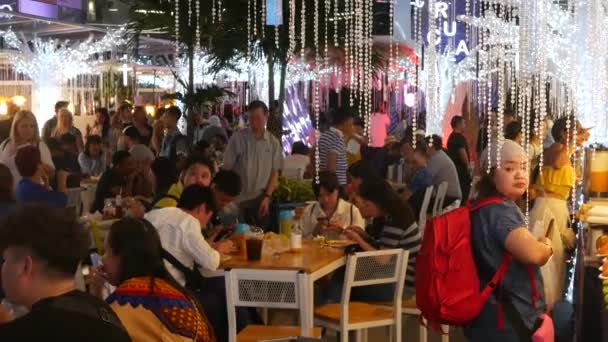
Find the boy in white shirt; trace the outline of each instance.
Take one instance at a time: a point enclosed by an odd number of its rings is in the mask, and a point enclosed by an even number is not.
[[[213,215],[216,205],[213,193],[210,188],[199,185],[192,185],[183,190],[177,208],[171,207],[154,210],[146,214],[145,218],[153,224],[157,229],[164,249],[189,269],[196,265],[201,273],[211,272],[216,270],[220,262],[220,253],[229,253],[233,247],[232,241],[228,240],[221,241],[212,246],[207,242],[202,234],[202,227],[206,227],[209,220]],[[183,286],[185,285],[185,276],[169,262],[165,261],[166,266],[174,278]]]

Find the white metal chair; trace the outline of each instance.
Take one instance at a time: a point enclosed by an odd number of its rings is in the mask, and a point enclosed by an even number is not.
[[[300,318],[303,314],[306,306],[301,301],[303,297],[303,290],[298,285],[299,271],[275,271],[270,278],[266,272],[261,276],[259,271],[246,269],[233,269],[225,272],[226,292],[229,332],[229,342],[244,342],[306,335],[299,326],[271,326],[249,325],[236,336],[236,316],[235,307],[247,307],[274,308],[287,309],[296,309],[300,311]],[[316,328],[311,332],[313,336],[320,337],[322,329]]]
[[[366,340],[368,328],[386,326],[392,329],[397,342],[401,341],[401,310],[402,294],[409,255],[409,251],[401,249],[391,249],[357,253],[348,257],[346,268],[342,298],[340,303],[319,306],[315,310],[315,324],[340,332],[340,342],[348,341],[349,331],[356,331],[357,340]],[[391,283],[396,285],[391,308],[376,303],[356,302],[350,302],[351,288],[366,286]]]
[[[290,168],[282,170],[282,177],[283,175],[286,179],[293,180],[302,180],[303,178],[304,172],[305,170],[298,168],[292,169],[294,168],[288,169]]]
[[[435,199],[432,212],[432,216],[434,217],[441,214],[443,211],[443,206],[448,186],[447,182],[444,181],[438,186],[436,190]]]
[[[432,195],[433,190],[433,186],[432,185],[428,187],[427,187],[424,195],[422,204],[420,209],[419,218],[419,229],[422,237],[424,236],[425,228],[426,227],[427,215],[428,208],[430,204],[430,200]]]
[[[68,188],[66,192],[67,197],[68,199],[67,204],[67,208],[74,208],[75,212],[76,215],[80,215],[81,208],[82,204],[82,200],[81,196],[83,189],[79,187],[75,187],[77,188]]]

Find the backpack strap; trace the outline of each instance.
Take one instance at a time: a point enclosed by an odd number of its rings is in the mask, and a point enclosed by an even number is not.
[[[5,150],[9,143],[11,139],[9,138],[8,138],[2,142],[1,149],[2,153]]]
[[[504,198],[493,196],[495,197],[490,197],[484,198],[475,203],[471,201],[467,204],[469,208],[470,211],[476,211],[486,206],[493,204],[499,204],[504,202]]]
[[[182,263],[164,248],[162,248],[161,253],[162,258],[166,260],[186,276],[187,276],[193,273],[194,271],[186,266]]]

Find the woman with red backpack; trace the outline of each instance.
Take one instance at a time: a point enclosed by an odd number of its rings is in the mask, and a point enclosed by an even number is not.
[[[550,242],[547,238],[535,239],[526,226],[524,215],[513,201],[526,192],[528,185],[527,155],[523,148],[513,141],[505,140],[499,148],[492,146],[489,158],[482,160],[482,169],[484,173],[479,183],[479,201],[498,198],[502,200],[484,206],[471,213],[471,237],[474,261],[477,267],[481,289],[495,276],[505,255],[510,255],[512,259],[501,282],[485,304],[481,312],[464,330],[470,341],[516,342],[529,341],[543,323],[543,315],[546,311],[540,267],[548,261],[553,253]]]

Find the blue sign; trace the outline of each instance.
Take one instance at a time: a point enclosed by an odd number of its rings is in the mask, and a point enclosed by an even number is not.
[[[283,24],[283,11],[282,0],[266,0],[266,25],[277,26]]]

